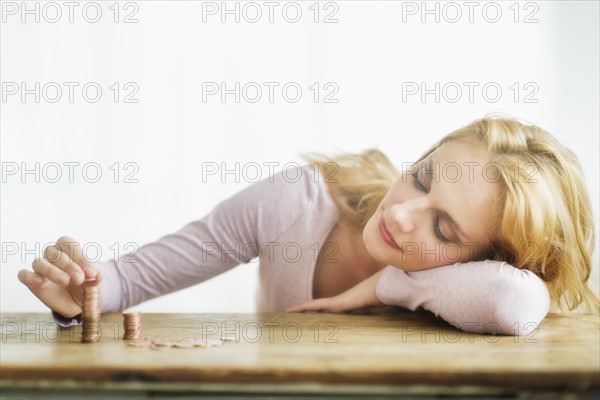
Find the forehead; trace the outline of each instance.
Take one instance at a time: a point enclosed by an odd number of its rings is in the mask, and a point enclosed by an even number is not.
[[[472,240],[483,241],[489,228],[497,223],[491,219],[497,213],[491,212],[496,200],[501,192],[501,184],[498,180],[496,172],[483,145],[479,143],[468,143],[453,141],[444,144],[426,158],[427,162],[433,161],[434,165],[429,166],[436,176],[432,181],[431,194],[437,207],[447,212],[463,229]]]
[[[452,141],[442,145],[428,156],[426,160],[429,162],[433,161],[436,165],[431,165],[431,169],[437,176],[438,180],[447,183],[455,183],[463,189],[472,188],[464,185],[471,184],[478,185],[487,183],[490,185],[485,185],[486,189],[491,190],[498,185],[493,185],[497,180],[497,174],[483,145],[477,142],[464,142]]]

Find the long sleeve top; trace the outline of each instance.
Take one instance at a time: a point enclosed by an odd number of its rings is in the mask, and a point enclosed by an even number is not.
[[[281,171],[250,185],[218,204],[204,218],[188,223],[177,231],[139,248],[135,254],[122,256],[118,259],[95,263],[103,272],[103,291],[100,302],[100,312],[117,312],[150,299],[200,283],[259,257],[259,288],[256,299],[257,312],[281,312],[291,306],[312,300],[313,276],[318,253],[340,216],[324,179],[306,165]],[[516,268],[504,262],[486,260],[455,264],[414,272],[406,272],[394,266],[386,266],[377,283],[376,295],[384,304],[403,307],[411,310],[426,309],[458,328],[467,332],[519,335],[533,331],[547,314],[550,304],[549,294],[544,282],[531,271]],[[53,312],[54,321],[64,326],[80,323],[80,315],[71,321]]]

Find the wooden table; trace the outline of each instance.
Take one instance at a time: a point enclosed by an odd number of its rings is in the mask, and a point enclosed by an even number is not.
[[[142,314],[142,337],[218,339],[224,334],[237,337],[238,341],[226,342],[221,347],[156,350],[130,347],[122,341],[123,330],[121,314],[102,315],[102,336],[98,343],[81,343],[81,326],[59,330],[48,314],[2,314],[1,373],[0,377],[3,396],[41,393],[46,397],[61,396],[65,393],[94,393],[152,396],[168,393],[168,397],[193,393],[234,394],[267,393],[284,397],[292,393],[314,394],[425,395],[492,395],[552,393],[553,399],[563,393],[600,393],[600,322],[598,316],[587,314],[549,314],[536,331],[526,336],[479,335],[460,331],[426,311],[400,310],[381,314],[277,313],[247,314]]]

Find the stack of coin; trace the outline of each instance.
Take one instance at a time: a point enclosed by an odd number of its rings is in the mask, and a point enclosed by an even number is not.
[[[99,302],[99,290],[98,286],[93,286],[89,287],[84,287],[84,292],[82,308],[82,343],[93,343],[99,341],[99,323],[100,319]]]
[[[123,341],[133,341],[137,342],[139,339],[141,331],[141,318],[139,312],[132,312],[123,314],[124,320],[124,332]]]

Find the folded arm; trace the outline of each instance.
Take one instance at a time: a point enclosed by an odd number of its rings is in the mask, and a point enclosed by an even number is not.
[[[318,311],[345,312],[384,306],[400,306],[414,311],[421,307],[432,312],[461,330],[477,333],[520,335],[533,331],[546,315],[550,305],[549,294],[544,282],[531,271],[518,269],[506,263],[486,260],[477,262],[461,263],[413,272],[406,272],[393,266],[388,266],[355,286],[336,296],[316,299],[288,308],[288,312]]]
[[[477,333],[495,333],[511,335],[522,335],[533,331],[549,312],[550,298],[545,283],[531,271],[516,268],[504,262],[486,260],[461,263],[413,272],[407,272],[392,266],[386,267],[379,278],[376,288],[376,295],[383,304],[401,306],[414,311],[420,307],[432,312],[454,326],[462,330]]]

